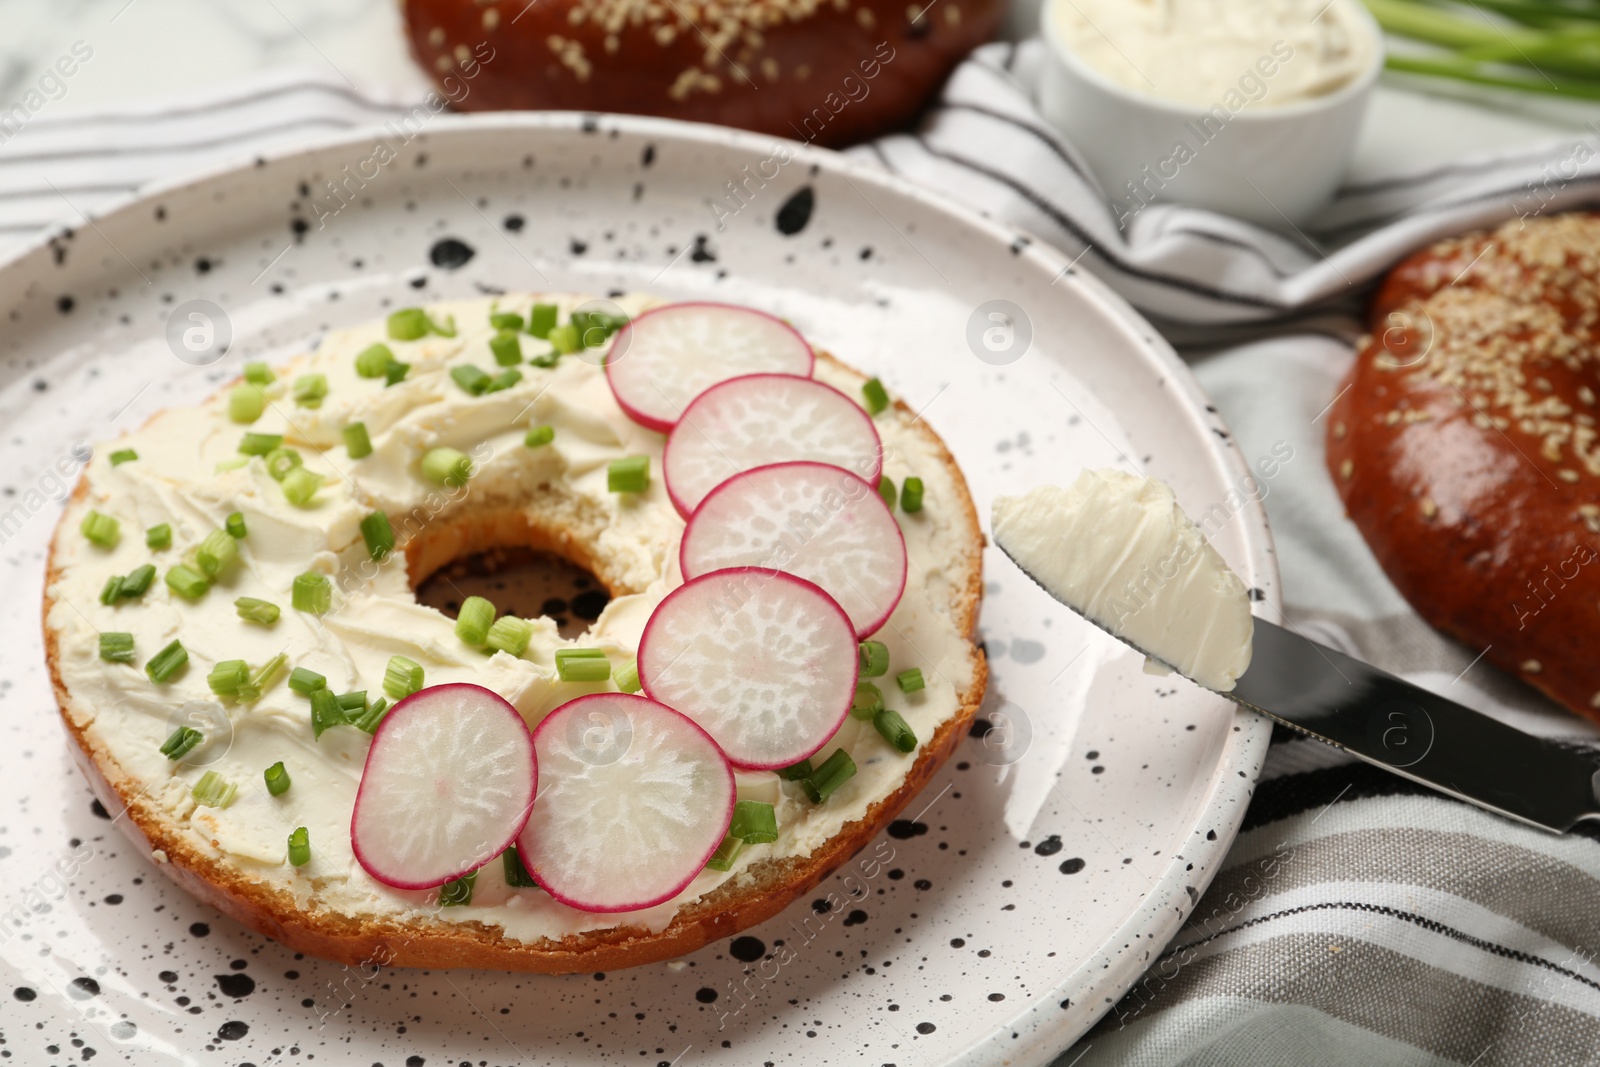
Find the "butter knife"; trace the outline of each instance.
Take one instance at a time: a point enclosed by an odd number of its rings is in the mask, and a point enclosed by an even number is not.
[[[1393,773],[1498,814],[1556,833],[1566,832],[1585,819],[1600,820],[1600,767],[1585,755],[1517,729],[1280,626],[1255,617],[1251,665],[1224,696],[1249,709]]]

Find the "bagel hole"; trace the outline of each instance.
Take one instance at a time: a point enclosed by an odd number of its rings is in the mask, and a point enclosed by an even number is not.
[[[611,598],[606,586],[590,571],[555,553],[520,545],[498,546],[452,559],[422,580],[415,589],[417,601],[455,619],[465,598],[478,595],[491,601],[499,613],[531,619],[543,616],[554,620],[563,639],[575,639],[584,635]]]

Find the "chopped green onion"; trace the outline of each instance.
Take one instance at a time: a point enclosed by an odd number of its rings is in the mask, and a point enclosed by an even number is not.
[[[778,837],[774,806],[769,803],[753,801],[738,801],[735,806],[729,831],[729,835],[749,844],[770,843]]]
[[[188,653],[179,640],[174,639],[146,664],[145,671],[152,681],[158,684],[163,684],[172,678],[188,662]]]
[[[859,673],[865,677],[880,677],[887,673],[889,662],[889,653],[886,644],[875,640],[862,641],[859,647]]]
[[[547,339],[557,354],[562,355],[569,354],[578,350],[581,346],[577,328],[569,323],[551,329],[547,335]]]
[[[116,545],[120,537],[120,525],[117,519],[91,509],[85,516],[80,525],[80,531],[90,542],[101,547],[111,548]]]
[[[892,512],[896,506],[897,492],[894,481],[885,474],[880,477],[878,488],[878,493],[888,508]]]
[[[900,506],[905,513],[919,513],[922,509],[924,486],[922,480],[915,476],[910,476],[904,479],[901,490]]]
[[[137,460],[139,458],[137,452],[132,449],[125,449],[112,452],[108,458],[112,466],[117,466],[123,463]]]
[[[527,871],[520,858],[520,854],[516,845],[511,845],[502,853],[504,880],[509,887],[516,888],[538,888],[538,883]]]
[[[810,776],[802,780],[802,786],[809,797],[815,803],[821,803],[825,800],[856,773],[856,766],[848,753],[842,747],[834,751]]]
[[[172,540],[172,532],[170,524],[163,523],[146,529],[146,545],[153,550],[160,550],[170,547]]]
[[[243,368],[243,376],[246,381],[258,386],[263,386],[271,384],[276,380],[276,376],[266,363],[257,361],[246,362]]]
[[[311,722],[315,739],[319,739],[323,732],[332,727],[347,724],[348,718],[336,695],[326,688],[320,688],[310,693]]]
[[[559,310],[555,304],[534,304],[529,313],[527,332],[538,339],[547,339],[557,322]]]
[[[507,312],[490,313],[489,319],[490,325],[498,330],[506,330],[519,331],[524,328],[525,320],[521,314]]]
[[[897,684],[903,693],[909,694],[925,689],[925,681],[920,668],[911,668],[896,675]]]
[[[873,682],[859,682],[856,687],[855,695],[849,712],[852,717],[863,720],[873,719],[884,707],[882,691]]]
[[[297,406],[315,409],[320,407],[328,392],[328,383],[325,375],[321,373],[309,373],[296,378],[292,386],[292,396]]]
[[[555,663],[560,680],[572,682],[586,682],[603,681],[610,677],[610,664],[603,651],[596,648],[558,649],[555,654]]]
[[[394,654],[387,664],[383,686],[386,694],[395,701],[399,701],[423,688],[425,673],[423,667],[407,657]]]
[[[208,770],[191,790],[191,794],[197,805],[219,808],[227,808],[237,796],[237,786],[225,779],[216,770]]]
[[[120,596],[124,582],[123,577],[113,575],[107,579],[99,596],[100,603],[104,605],[113,605]]]
[[[619,691],[629,694],[637,693],[643,688],[639,677],[637,663],[631,663],[615,672],[614,678]]]
[[[370,379],[382,378],[395,360],[392,350],[386,345],[381,343],[374,343],[363,350],[356,356],[355,369],[359,377]]]
[[[170,760],[177,761],[203,742],[205,736],[199,731],[187,726],[179,726],[160,747],[160,752]]]
[[[365,689],[338,694],[336,698],[340,707],[347,715],[353,712],[359,715],[365,712],[367,708],[367,697]]]
[[[476,874],[475,870],[446,883],[440,887],[439,898],[439,906],[468,906],[472,900]]]
[[[273,479],[281,482],[293,471],[303,466],[303,460],[298,451],[292,448],[278,447],[271,450],[265,460],[268,473]]]
[[[244,517],[241,512],[236,511],[229,514],[225,520],[225,529],[228,534],[235,539],[242,539],[247,536],[248,531]]]
[[[211,531],[203,540],[197,550],[195,557],[201,571],[209,578],[213,578],[220,574],[238,555],[238,542],[225,528]]]
[[[626,318],[616,317],[597,311],[575,311],[571,317],[572,324],[579,334],[580,342],[583,347],[598,347],[604,344],[610,336],[626,322]]]
[[[386,513],[379,511],[368,515],[361,520],[360,529],[371,559],[379,562],[395,547],[396,539],[391,523]]]
[[[554,427],[546,425],[530,428],[524,436],[524,445],[529,448],[536,448],[547,445],[553,441],[555,434]]]
[[[464,485],[473,473],[472,461],[464,454],[452,448],[440,447],[429,450],[421,459],[421,472],[428,480],[457,489]]]
[[[442,325],[436,320],[429,318],[428,323],[430,331],[436,335],[448,338],[454,338],[458,333],[454,317],[450,314]]]
[[[247,432],[242,436],[237,452],[250,456],[268,456],[282,445],[283,435],[251,432]]]
[[[914,732],[904,718],[895,709],[883,708],[874,719],[874,725],[881,736],[893,747],[903,753],[910,753],[916,750],[918,742]]]
[[[246,383],[234,387],[228,394],[228,413],[231,421],[241,424],[249,424],[255,422],[264,413],[266,400],[264,392],[258,386]]]
[[[213,693],[219,696],[236,696],[241,686],[248,682],[250,673],[246,661],[242,659],[219,661],[208,674],[207,681]]]
[[[528,362],[533,366],[545,369],[555,368],[559,363],[560,357],[560,352],[553,350],[531,357]]]
[[[179,563],[170,568],[164,579],[166,585],[180,596],[191,601],[197,600],[209,590],[210,583],[204,575],[185,564]]]
[[[290,673],[288,685],[291,690],[301,695],[309,695],[326,687],[326,677],[317,672],[301,667],[295,667]]]
[[[285,498],[291,503],[299,507],[307,507],[324,482],[324,477],[303,467],[298,467],[290,472],[283,480],[282,485]]]
[[[522,363],[522,356],[519,337],[515,329],[502,331],[490,340],[489,345],[492,354],[497,364],[506,367],[512,367]]]
[[[640,455],[621,458],[610,462],[607,472],[608,491],[614,492],[643,493],[649,485],[649,457]]]
[[[386,325],[388,335],[391,339],[408,341],[419,339],[427,335],[429,328],[429,321],[424,309],[414,307],[397,310],[388,316]]]
[[[863,384],[861,389],[867,409],[871,415],[876,415],[889,406],[889,397],[885,388],[880,380],[874,377]]]
[[[386,388],[404,381],[411,368],[410,364],[395,360],[389,364],[384,376]]]
[[[289,790],[292,784],[290,776],[282,761],[278,761],[263,772],[265,784],[271,796],[280,796]]]
[[[737,838],[730,835],[726,837],[705,865],[709,869],[724,872],[729,871],[745,843]]]
[[[504,371],[494,377],[484,391],[486,395],[510,389],[522,380],[522,373],[514,367]]]
[[[374,733],[389,709],[390,705],[387,699],[380,698],[350,723],[370,735]]]
[[[810,777],[813,772],[812,764],[808,758],[795,764],[775,770],[780,778],[787,781],[799,781]]]
[[[122,579],[119,595],[122,598],[134,598],[143,596],[153,582],[156,572],[155,565],[146,563],[140,566]]]
[[[485,598],[471,595],[461,604],[455,626],[455,632],[459,639],[470,645],[479,646],[484,644],[489,629],[495,619],[496,609],[493,603]]]
[[[310,862],[311,854],[308,831],[306,827],[302,826],[297,828],[288,836],[287,851],[287,859],[292,866],[299,867],[303,866]]]
[[[472,396],[481,396],[487,390],[491,383],[491,378],[487,373],[473,365],[467,364],[452,368],[449,373],[451,378],[459,387]]]
[[[223,460],[215,464],[214,469],[214,473],[223,473],[229,471],[241,469],[249,464],[249,457],[245,456],[236,456],[229,459]]]
[[[372,453],[373,449],[368,431],[364,422],[357,421],[344,426],[341,433],[349,458],[354,459],[364,458]]]
[[[324,614],[331,608],[332,594],[332,585],[327,576],[314,572],[304,572],[294,578],[292,585],[291,602],[295,610],[320,615]]]
[[[132,663],[134,659],[134,639],[132,633],[116,632],[102,632],[99,636],[99,654],[101,659],[107,662],[122,663]]]
[[[530,622],[514,616],[506,615],[496,620],[487,632],[485,643],[490,650],[503,651],[513,656],[520,656],[526,649],[530,641],[534,626]]]
[[[288,661],[287,654],[281,653],[270,660],[251,676],[248,682],[241,686],[238,693],[239,700],[248,702],[259,699],[266,689],[269,688]]]
[[[239,618],[264,625],[270,625],[276,622],[280,615],[280,608],[271,602],[251,597],[241,597],[235,600],[236,612]]]

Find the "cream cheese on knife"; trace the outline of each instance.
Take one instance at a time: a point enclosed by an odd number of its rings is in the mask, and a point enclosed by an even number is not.
[[[1020,496],[998,498],[992,507],[991,525],[995,542],[1047,592],[1107,631],[1208,689],[1226,693],[1246,670],[1251,660],[1253,625],[1247,589],[1178,505],[1172,490],[1161,482],[1112,469],[1084,470],[1070,488],[1044,485]]]

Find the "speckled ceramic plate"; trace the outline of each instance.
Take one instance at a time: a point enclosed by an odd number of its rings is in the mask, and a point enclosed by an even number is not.
[[[1218,547],[1263,599],[1277,601],[1276,572],[1262,509],[1233,491],[1247,467],[1193,380],[1164,342],[1114,295],[1049,249],[831,153],[789,149],[748,134],[645,120],[536,115],[437,121],[408,145],[387,134],[351,137],[164,187],[34,247],[1,267],[0,529],[4,550],[0,669],[0,954],[6,969],[0,1039],[18,1063],[123,1056],[138,1062],[408,1064],[1044,1064],[1085,1031],[1178,929],[1237,831],[1267,742],[1269,725],[1186,683],[1142,674],[1141,661],[1050,600],[991,550],[982,620],[992,671],[985,737],[972,736],[899,822],[814,895],[765,925],[670,964],[578,977],[353,969],[297,956],[189,899],[120,836],[69,760],[43,666],[38,621],[44,550],[84,443],[111,437],[163,407],[201,399],[249,358],[282,356],[324,332],[411,302],[511,288],[629,289],[750,303],[792,319],[808,337],[880,376],[947,439],[985,515],[994,495],[1073,476],[1081,465],[1133,464],[1170,482],[1193,514],[1222,508]]]

